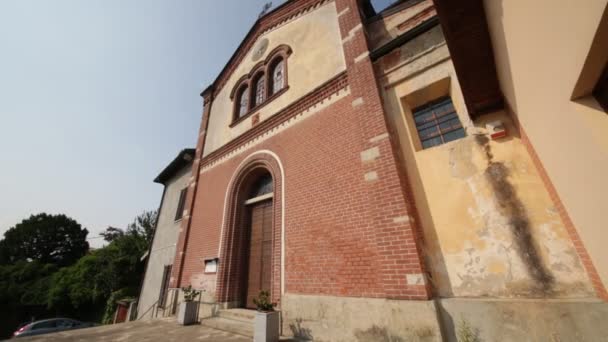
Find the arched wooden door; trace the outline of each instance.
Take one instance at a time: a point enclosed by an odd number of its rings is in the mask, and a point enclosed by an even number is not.
[[[271,287],[272,225],[273,212],[272,205],[272,200],[266,200],[250,205],[249,209],[250,213],[250,231],[251,233],[249,253],[249,259],[246,306],[248,308],[255,308],[255,305],[252,298],[256,298],[262,290],[270,291]]]
[[[245,308],[256,308],[253,299],[259,296],[261,291],[271,291],[272,257],[273,216],[273,192],[272,179],[269,173],[260,177],[253,185],[250,197],[245,203],[245,212],[249,219],[245,221],[248,226],[249,236],[247,267],[246,295]]]

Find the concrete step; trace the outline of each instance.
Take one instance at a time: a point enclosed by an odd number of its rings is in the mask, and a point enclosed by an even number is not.
[[[250,322],[252,325],[255,317],[255,311],[253,310],[243,309],[238,308],[234,309],[220,310],[219,313],[219,317],[236,320]]]
[[[215,329],[224,331],[245,336],[249,337],[253,337],[254,329],[253,322],[231,319],[220,317],[214,317],[212,318],[204,319],[201,321],[201,325]]]

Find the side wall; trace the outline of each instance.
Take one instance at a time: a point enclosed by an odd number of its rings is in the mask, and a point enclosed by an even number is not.
[[[608,250],[605,246],[608,236],[604,215],[608,210],[608,202],[605,198],[608,187],[608,115],[600,110],[594,100],[582,101],[570,101],[591,46],[592,41],[608,2],[603,0],[579,2],[575,1],[526,1],[522,0],[504,1],[484,1],[500,83],[507,102],[519,120],[564,205],[566,214],[570,217],[603,282],[604,286],[608,285]],[[594,281],[600,281],[592,275]]]
[[[151,251],[148,256],[146,272],[138,305],[138,319],[145,319],[152,318],[155,313],[156,302],[159,298],[164,268],[164,266],[173,264],[175,253],[177,240],[180,232],[181,220],[177,221],[174,220],[179,200],[181,190],[187,186],[191,171],[191,167],[186,167],[169,180],[167,183],[158,218],[158,222],[155,233]]]
[[[469,118],[451,60],[439,26],[434,27],[376,63],[389,122],[400,145],[401,160],[411,182],[424,234],[426,259],[436,293],[443,297],[590,297],[595,294],[566,229],[538,173],[509,116],[504,112],[497,112],[473,121]],[[413,108],[445,95],[451,97],[467,134],[465,138],[427,149],[422,150],[411,114]],[[497,140],[490,140],[485,124],[494,120],[502,120],[508,132],[508,137]]]

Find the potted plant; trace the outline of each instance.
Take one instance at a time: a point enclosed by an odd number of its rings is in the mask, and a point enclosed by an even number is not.
[[[270,299],[270,295],[268,291],[261,291],[258,297],[253,299],[253,301],[256,306],[258,311],[256,312],[254,324],[254,342],[274,342],[279,340],[279,313],[274,310],[276,303],[272,303]]]
[[[183,287],[182,290],[184,295],[184,299],[179,308],[178,317],[178,323],[184,325],[188,325],[197,322],[198,318],[198,303],[194,301],[195,297],[199,295],[200,291],[194,290],[190,284],[188,287]]]

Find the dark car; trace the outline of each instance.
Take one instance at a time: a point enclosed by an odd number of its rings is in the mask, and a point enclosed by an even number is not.
[[[55,318],[49,319],[41,320],[21,325],[18,330],[13,333],[13,337],[20,337],[31,336],[49,333],[82,328],[91,327],[95,325],[94,323],[83,322],[67,318]]]

